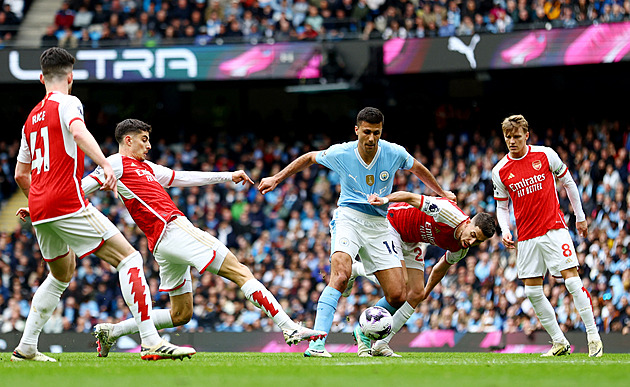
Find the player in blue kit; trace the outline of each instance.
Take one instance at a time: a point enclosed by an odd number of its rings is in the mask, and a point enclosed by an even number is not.
[[[383,128],[384,116],[377,108],[367,107],[359,112],[355,125],[356,141],[333,145],[326,150],[309,152],[299,157],[274,176],[263,178],[258,187],[260,193],[265,194],[275,189],[280,182],[316,163],[335,171],[340,176],[341,192],[330,226],[331,236],[331,272],[328,286],[323,290],[318,302],[314,329],[329,333],[338,301],[351,275],[353,258],[361,252],[367,274],[375,274],[384,291],[385,297],[378,305],[386,308],[392,313],[405,302],[406,289],[399,255],[391,246],[386,216],[387,202],[380,206],[372,206],[367,200],[372,193],[382,197],[391,193],[395,174],[398,169],[409,170],[439,195],[455,201],[455,195],[448,191],[444,191],[429,170],[407,152],[402,146],[380,139]],[[332,357],[324,347],[325,339],[312,341],[303,356],[310,357]]]

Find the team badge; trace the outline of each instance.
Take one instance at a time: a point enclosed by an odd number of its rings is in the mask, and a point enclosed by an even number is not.
[[[374,175],[366,175],[366,183],[370,186],[374,185],[375,181]]]
[[[389,178],[389,176],[390,176],[388,171],[382,171],[379,175],[379,179],[384,182],[385,180],[386,182]]]
[[[348,238],[344,237],[339,240],[340,245],[344,246],[348,246],[349,245],[349,241]]]
[[[532,167],[537,171],[541,169],[542,165],[541,161],[539,160],[537,160],[532,162]]]

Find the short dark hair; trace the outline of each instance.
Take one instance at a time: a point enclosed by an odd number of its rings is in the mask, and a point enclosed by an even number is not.
[[[359,126],[362,122],[366,122],[371,124],[375,124],[384,123],[384,115],[379,109],[371,107],[366,107],[359,112],[357,116],[356,125]]]
[[[479,227],[484,235],[488,238],[493,237],[496,231],[496,226],[494,218],[489,214],[484,212],[480,212],[473,217],[471,221],[473,225]]]
[[[55,78],[61,78],[72,72],[73,66],[75,63],[75,58],[68,51],[63,48],[57,47],[51,47],[43,52],[40,57],[40,65],[42,73],[46,80],[51,80]]]
[[[144,132],[151,133],[152,129],[151,125],[137,119],[126,119],[117,124],[115,131],[115,135],[116,141],[121,145],[126,135],[139,133]]]

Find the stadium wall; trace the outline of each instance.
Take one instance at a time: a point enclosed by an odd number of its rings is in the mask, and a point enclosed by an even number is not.
[[[496,35],[492,34],[430,39],[394,39],[383,41],[301,42],[249,45],[221,45],[164,47],[150,48],[139,47],[84,49],[74,51],[78,62],[74,70],[76,80],[100,82],[193,81],[273,79],[317,79],[321,77],[326,54],[334,50],[343,58],[350,76],[355,78],[367,72],[388,75],[536,67],[579,65],[626,61],[630,59],[630,21],[569,29],[535,30]],[[0,83],[13,83],[28,82],[39,79],[39,49],[0,50]]]
[[[542,353],[549,349],[549,336],[544,332],[538,331],[530,335],[519,333],[504,334],[500,332],[480,333],[457,333],[451,330],[430,330],[418,334],[402,332],[395,335],[390,346],[398,352],[488,352],[493,351],[497,353]],[[265,353],[294,352],[303,352],[307,347],[306,342],[290,347],[286,345],[280,332],[269,333],[263,332],[246,332],[230,333],[226,332],[200,333],[163,333],[164,337],[179,345],[190,345],[202,352],[261,352]],[[86,333],[62,333],[41,335],[39,345],[40,351],[57,353],[66,352],[96,352],[96,346],[93,335]],[[601,334],[606,353],[628,353],[630,349],[630,336],[617,333]],[[332,333],[327,341],[327,349],[331,352],[356,352],[356,347],[350,334]],[[585,334],[581,332],[569,332],[564,334],[572,344],[574,353],[588,353]],[[0,334],[0,352],[9,352],[18,345],[20,335],[16,333]],[[119,339],[117,351],[139,352],[139,336],[133,335]]]

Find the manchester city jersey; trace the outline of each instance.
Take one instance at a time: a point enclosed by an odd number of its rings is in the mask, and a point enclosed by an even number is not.
[[[391,194],[395,172],[400,169],[409,170],[413,165],[415,159],[401,146],[381,139],[378,143],[378,150],[373,160],[369,165],[365,163],[359,154],[358,147],[358,141],[336,144],[323,151],[317,152],[316,163],[323,165],[339,174],[341,187],[341,192],[338,202],[339,207],[348,207],[367,214],[386,217],[387,205],[379,206],[371,206],[366,199],[373,193],[381,197]]]

